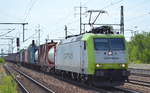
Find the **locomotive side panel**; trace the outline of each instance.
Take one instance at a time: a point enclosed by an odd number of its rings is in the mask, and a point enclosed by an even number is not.
[[[81,47],[82,45],[81,41],[77,41],[73,42],[70,42],[62,44],[61,44],[57,47],[56,56],[56,62],[55,60],[56,69],[68,71],[80,73],[82,73],[82,68],[83,66],[81,62],[82,62],[83,56],[81,55],[82,49]]]

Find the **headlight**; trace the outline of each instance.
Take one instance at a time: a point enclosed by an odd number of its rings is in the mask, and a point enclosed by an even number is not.
[[[108,55],[112,55],[112,51],[110,51],[109,50]]]
[[[96,67],[99,67],[103,65],[97,64],[96,63]]]
[[[125,64],[121,64],[122,68],[123,67],[127,66]]]

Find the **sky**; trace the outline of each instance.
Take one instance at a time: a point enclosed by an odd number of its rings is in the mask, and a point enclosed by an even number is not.
[[[149,23],[150,17],[150,1],[148,0],[1,0],[0,7],[0,23],[16,23],[14,22],[23,23],[28,23],[28,25],[25,25],[25,42],[23,42],[22,35],[23,37],[22,29],[22,25],[0,25],[0,50],[3,49],[5,53],[6,52],[10,52],[11,47],[14,47],[14,51],[16,51],[16,37],[19,37],[21,42],[20,45],[21,45],[20,49],[29,47],[28,46],[32,41],[34,39],[38,45],[39,38],[38,40],[39,30],[40,32],[40,44],[41,44],[45,43],[45,39],[47,38],[52,39],[61,39],[65,37],[64,28],[66,24],[68,28],[68,32],[70,35],[75,34],[79,34],[79,8],[80,4],[83,7],[82,12],[83,13],[82,17],[82,21],[83,23],[87,23],[89,18],[89,14],[85,13],[88,9],[89,10],[93,9],[98,10],[102,9],[108,12],[105,14],[101,14],[96,23],[112,23],[119,24],[120,20],[120,6],[123,5],[124,7],[125,32],[125,36],[127,40],[130,40],[131,34],[132,36],[131,31],[138,31],[136,32],[140,33],[143,31],[150,31],[150,21]],[[8,38],[12,38],[12,39],[2,39],[7,37]],[[96,15],[97,14],[93,15],[92,19],[96,16]],[[12,45],[12,40],[13,39],[13,44]]]

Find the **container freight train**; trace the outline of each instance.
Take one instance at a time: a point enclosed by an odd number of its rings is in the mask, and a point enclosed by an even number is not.
[[[60,77],[70,78],[74,80],[86,82],[86,83],[101,86],[113,86],[120,85],[124,84],[124,82],[128,81],[129,72],[128,70],[127,57],[125,43],[125,39],[123,35],[118,34],[114,34],[109,27],[103,26],[102,27],[98,27],[93,29],[87,33],[85,33],[81,35],[72,36],[60,41],[59,43],[53,42],[51,42],[38,46],[35,45],[34,42],[28,47],[28,49],[20,51],[19,53],[13,54],[12,54],[5,59],[9,61],[20,63],[25,66],[29,66],[32,68],[40,68],[40,69],[50,73],[54,73],[57,75],[62,76]],[[16,59],[19,58],[21,59]]]

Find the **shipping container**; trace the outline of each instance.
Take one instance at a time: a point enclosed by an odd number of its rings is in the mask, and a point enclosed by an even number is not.
[[[46,67],[53,68],[54,66],[54,57],[56,49],[56,47],[55,47],[57,43],[53,42],[49,42],[51,43],[44,44],[39,46],[38,53],[38,57],[39,65]]]
[[[37,50],[37,46],[35,44],[31,44],[28,48],[28,60],[30,64],[36,64],[35,57],[35,53]]]

